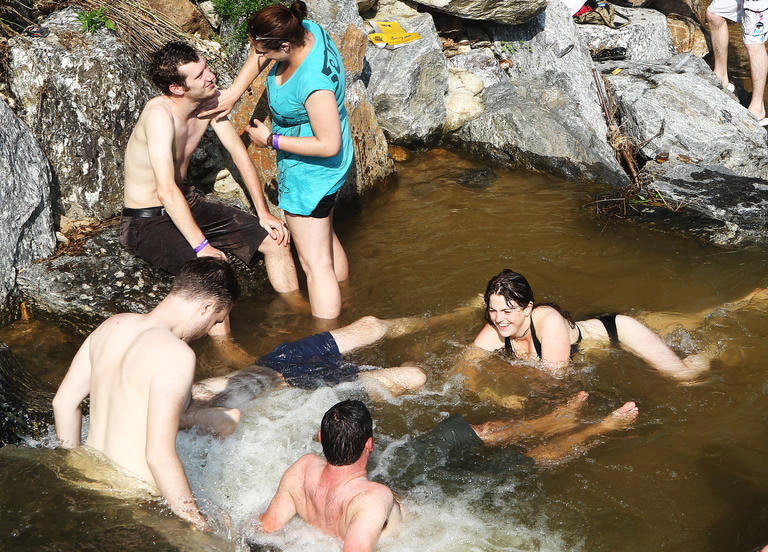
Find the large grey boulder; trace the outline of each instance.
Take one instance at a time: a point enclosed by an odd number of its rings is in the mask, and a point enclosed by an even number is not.
[[[768,179],[768,135],[749,112],[729,94],[721,89],[717,79],[703,60],[687,52],[664,61],[650,62],[610,62],[600,65],[600,70],[608,81],[610,90],[621,119],[623,132],[644,145],[639,153],[652,160],[661,152],[668,152],[670,159],[682,156],[701,164],[721,165],[742,176]],[[654,138],[663,124],[664,134]],[[613,75],[617,68],[622,70]]]
[[[462,69],[475,75],[481,79],[485,88],[487,88],[509,78],[506,74],[500,67],[497,59],[493,52],[490,48],[478,48],[451,57],[448,61],[449,69]]]
[[[694,215],[700,218],[683,231],[702,235],[710,240],[723,245],[732,245],[757,242],[768,243],[768,181],[738,175],[724,167],[715,165],[702,166],[671,161],[662,165],[651,163],[642,171],[649,175],[653,182],[647,186],[659,193],[669,205],[682,208],[674,215]]]
[[[447,137],[448,143],[458,148],[501,164],[526,168],[546,172],[571,180],[586,180],[617,183],[623,183],[624,173],[617,174],[615,158],[601,156],[605,143],[585,124],[581,115],[571,107],[572,99],[563,92],[561,87],[531,81],[509,80],[487,88],[482,96],[485,107],[484,114],[466,123],[457,131]]]
[[[154,95],[154,89],[144,76],[144,68],[111,32],[103,28],[93,35],[83,34],[74,9],[69,8],[48,17],[42,24],[51,30],[47,38],[16,37],[9,42],[10,88],[19,102],[21,117],[32,130],[49,158],[58,184],[62,213],[72,219],[109,217],[117,213],[122,204],[124,150],[133,127],[146,101]]]
[[[63,325],[73,332],[79,334],[87,334],[108,317],[121,312],[148,312],[169,292],[172,279],[171,275],[128,253],[119,244],[118,225],[112,225],[85,239],[81,254],[63,255],[34,264],[19,273],[17,280],[19,290],[34,315]],[[244,296],[269,289],[266,271],[262,261],[252,269],[235,259],[231,259]]]
[[[472,121],[448,140],[460,147],[463,140],[470,141],[466,148],[495,158],[499,151],[515,152],[512,158],[520,165],[552,172],[572,178],[605,181],[617,186],[624,185],[628,180],[606,138],[607,128],[598,100],[597,89],[592,72],[593,64],[589,53],[579,37],[566,7],[562,2],[551,2],[545,11],[526,25],[467,25],[466,30],[469,39],[491,40],[498,56],[508,60],[507,73],[513,82],[502,82],[486,90],[482,98],[486,106],[484,115]],[[507,131],[498,123],[501,119],[515,122]],[[493,135],[484,135],[490,129],[485,127],[493,127]],[[541,114],[541,118],[531,117],[532,113]],[[526,110],[516,113],[516,109]]]
[[[441,136],[446,117],[445,98],[448,88],[448,75],[447,62],[431,15],[427,13],[409,13],[395,3],[394,8],[407,15],[394,15],[380,9],[376,19],[398,21],[407,32],[419,32],[422,38],[395,50],[382,49],[370,47],[366,55],[369,71],[364,73],[363,78],[372,97],[378,121],[389,141],[396,144],[414,147],[427,147],[435,144]]]
[[[676,51],[665,15],[655,10],[640,8],[629,8],[621,7],[616,10],[632,19],[628,25],[615,29],[602,25],[575,25],[578,33],[587,48],[594,51],[600,49],[622,47],[626,48],[627,59],[635,61],[665,59],[675,55]],[[618,16],[616,21],[622,21]]]
[[[7,322],[11,314],[5,309],[9,293],[15,288],[18,268],[29,264],[32,260],[46,257],[53,252],[56,244],[53,228],[51,201],[51,186],[52,178],[47,159],[27,126],[15,116],[8,105],[0,100],[0,207],[0,294],[0,323]]]
[[[418,4],[446,13],[467,19],[491,21],[508,24],[521,24],[527,22],[544,10],[547,4],[547,0],[415,0]]]

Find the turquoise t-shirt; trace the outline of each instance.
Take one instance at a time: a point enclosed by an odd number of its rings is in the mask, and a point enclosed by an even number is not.
[[[272,118],[272,131],[277,134],[299,137],[314,136],[304,103],[312,92],[319,90],[330,90],[335,94],[341,125],[341,148],[336,156],[328,158],[313,157],[281,151],[277,151],[279,198],[279,207],[292,214],[309,215],[323,197],[337,191],[344,182],[354,159],[353,145],[346,110],[344,106],[345,90],[345,72],[339,52],[327,32],[314,21],[305,20],[302,25],[313,34],[315,42],[310,52],[292,76],[280,86],[275,81],[276,63],[269,72],[266,86]]]

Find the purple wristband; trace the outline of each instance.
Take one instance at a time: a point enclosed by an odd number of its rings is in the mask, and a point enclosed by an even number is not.
[[[206,247],[209,243],[208,239],[204,239],[198,246],[194,248],[194,253],[198,253]]]
[[[279,150],[279,140],[278,140],[280,136],[279,134],[273,134],[272,142],[272,146],[274,150]]]

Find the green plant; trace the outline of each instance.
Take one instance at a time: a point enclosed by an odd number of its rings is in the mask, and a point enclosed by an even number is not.
[[[110,19],[106,17],[102,8],[99,8],[94,10],[78,12],[78,19],[81,23],[82,27],[81,28],[82,32],[88,32],[92,34],[99,29],[103,27],[114,31],[116,28],[115,23]]]
[[[287,4],[289,0],[213,0],[214,9],[221,16],[223,20],[228,20],[236,25],[226,39],[228,49],[237,48],[247,42],[247,34],[246,27],[248,17],[254,13],[269,5],[278,3]]]

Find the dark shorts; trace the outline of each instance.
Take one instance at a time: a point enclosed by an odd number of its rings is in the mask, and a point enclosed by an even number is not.
[[[334,193],[324,196],[318,203],[313,211],[308,215],[296,215],[287,211],[285,212],[296,216],[306,216],[319,219],[328,217],[335,204],[336,197],[338,192],[334,192]]]
[[[345,382],[356,381],[359,369],[357,365],[345,361],[339,350],[333,337],[328,331],[295,341],[281,344],[272,351],[258,360],[255,364],[270,368],[280,373],[290,385],[305,389],[315,389],[322,386],[331,386]]]
[[[234,255],[250,266],[254,263],[259,247],[268,233],[260,226],[258,217],[239,209],[219,202],[206,199],[201,193],[191,189],[185,196],[195,221],[212,246],[223,251]],[[120,242],[129,252],[170,273],[177,274],[185,262],[197,258],[194,250],[176,227],[168,213],[150,217],[140,217],[122,216]]]

